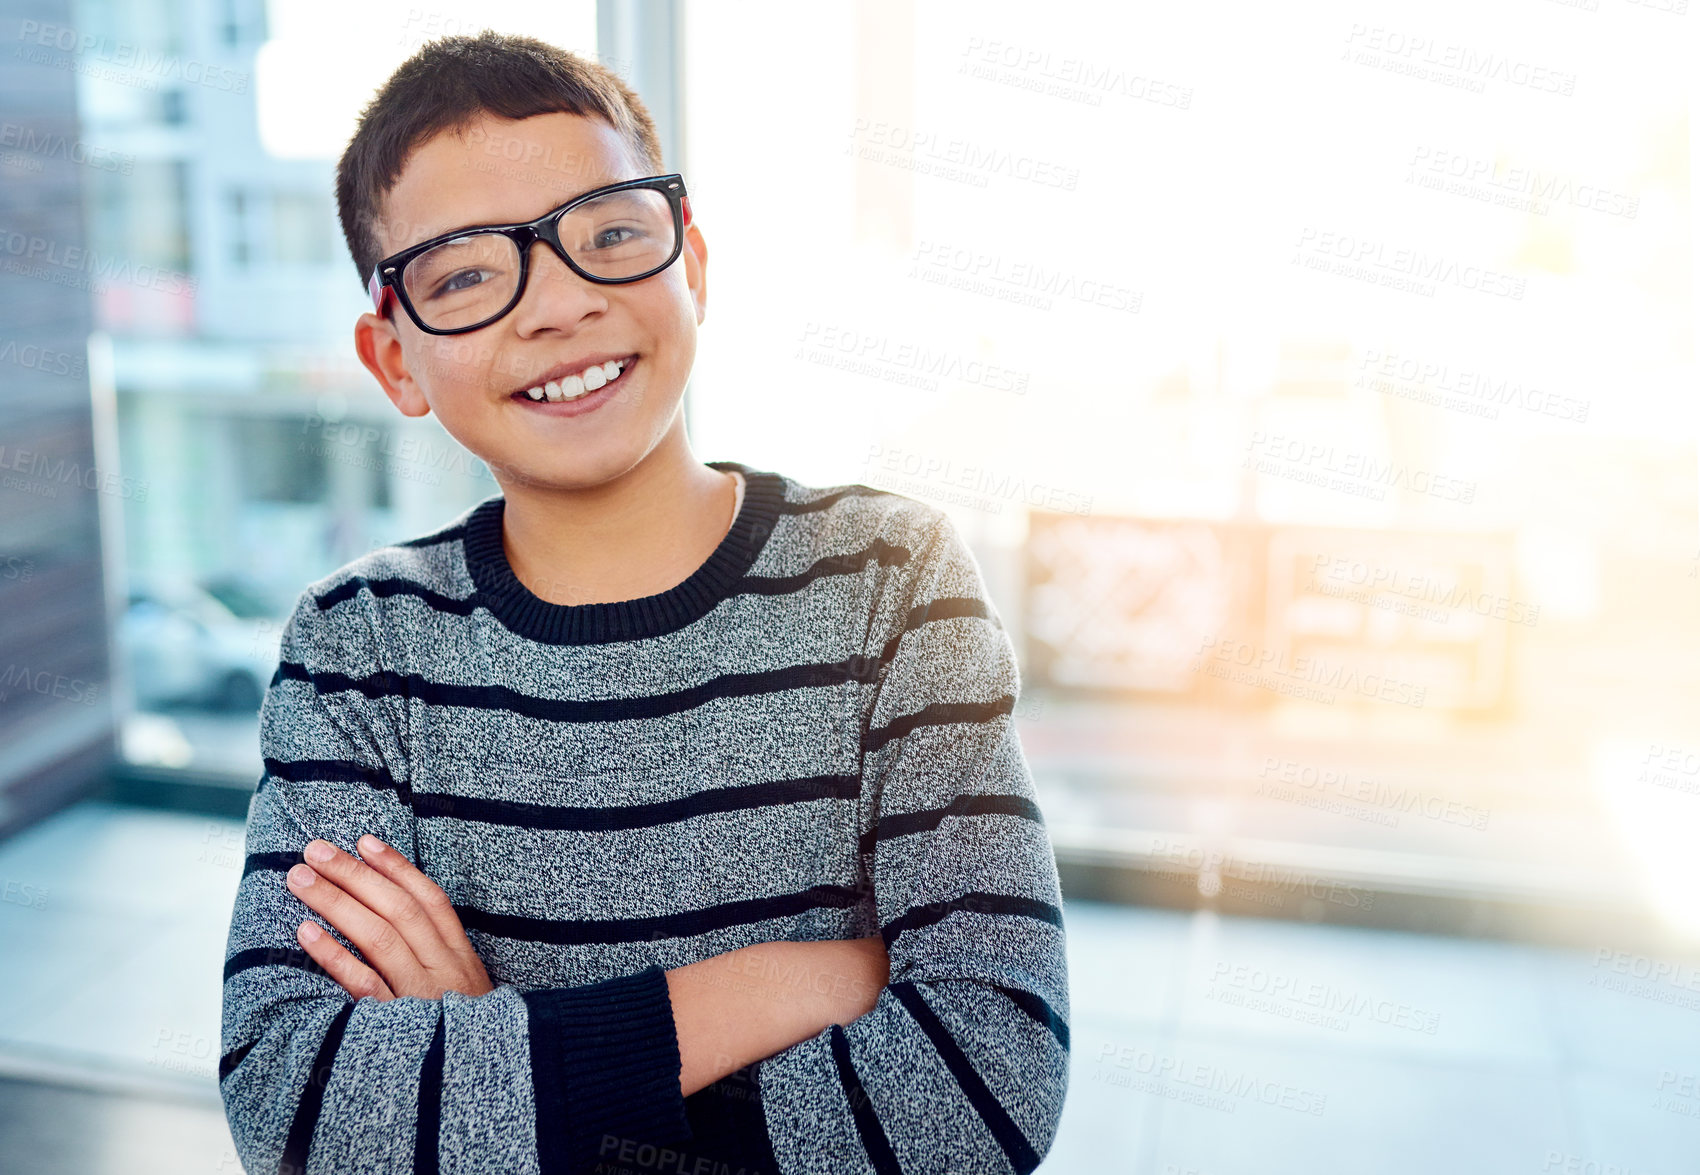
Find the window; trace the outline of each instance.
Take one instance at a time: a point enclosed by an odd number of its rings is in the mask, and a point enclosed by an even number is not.
[[[220,0],[219,34],[221,42],[227,46],[255,45],[265,40],[267,33],[266,10],[264,0]]]
[[[1650,21],[1622,21],[1634,50],[1607,49],[1606,19],[1563,8],[1528,29],[1438,13],[1422,22],[1483,39],[1444,52],[1493,76],[1408,68],[1416,40],[1327,4],[1263,12],[1252,36],[1223,38],[1216,8],[1096,9],[1090,35],[1018,6],[766,5],[685,11],[688,61],[761,60],[761,71],[690,68],[685,172],[710,250],[715,304],[693,371],[693,434],[703,450],[826,483],[861,482],[916,497],[953,514],[976,549],[1023,659],[1028,750],[1060,849],[1118,859],[1144,877],[1163,873],[1145,834],[1178,848],[1255,843],[1299,862],[1349,861],[1358,878],[1455,893],[1493,875],[1557,903],[1614,876],[1623,902],[1676,910],[1679,829],[1700,830],[1700,806],[1671,803],[1699,761],[1700,688],[1650,667],[1700,656],[1694,601],[1696,449],[1684,389],[1693,387],[1686,67]],[[791,171],[813,177],[810,200],[759,199],[746,149],[752,117]],[[772,242],[794,245],[810,295],[774,278]],[[1636,751],[1688,766],[1642,771]]]
[[[321,266],[337,261],[340,238],[333,205],[328,197],[315,193],[298,191],[270,191],[234,187],[227,194],[232,263],[239,268],[270,266]]]
[[[129,174],[91,167],[86,177],[91,248],[112,258],[187,274],[194,268],[188,221],[189,165],[185,160],[136,158]]]

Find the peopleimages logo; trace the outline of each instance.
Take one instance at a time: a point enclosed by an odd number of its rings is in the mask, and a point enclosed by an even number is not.
[[[1544,216],[1553,204],[1564,204],[1633,220],[1638,216],[1640,197],[1527,167],[1507,165],[1503,160],[1469,156],[1460,152],[1424,145],[1417,147],[1408,166],[1406,181],[1428,189],[1467,196]]]
[[[1093,497],[1015,473],[978,463],[959,463],[936,455],[875,442],[870,445],[865,461],[871,485],[929,497],[929,488],[956,489],[991,499],[978,504],[1000,513],[1002,501],[1023,503],[1030,507],[1059,513],[1090,514]],[[975,504],[971,498],[961,504]]]
[[[851,143],[845,150],[856,157],[984,187],[992,175],[1073,191],[1078,187],[1079,169],[1036,156],[1016,152],[1001,144],[972,140],[858,116],[850,132]]]
[[[1172,1097],[1177,1094],[1214,1095],[1198,1104],[1232,1113],[1239,1105],[1256,1103],[1321,1117],[1325,1112],[1329,1096],[1324,1092],[1299,1086],[1248,1071],[1200,1062],[1179,1056],[1157,1053],[1143,1047],[1106,1042],[1101,1045],[1097,1058],[1096,1080]],[[1150,1088],[1139,1083],[1139,1077],[1157,1083]]]
[[[950,380],[992,391],[1026,394],[1031,373],[940,350],[909,340],[896,339],[883,333],[844,328],[836,325],[810,321],[804,326],[794,358],[925,390],[939,390],[942,380]]]
[[[1359,812],[1345,806],[1345,814],[1375,817],[1374,822],[1397,826],[1399,815],[1410,814],[1475,830],[1485,829],[1492,812],[1412,785],[1396,784],[1367,777],[1355,777],[1343,769],[1326,768],[1268,755],[1260,771],[1257,793],[1316,807],[1328,807],[1331,802],[1359,806]]]
[[[14,56],[49,66],[81,66],[90,59],[140,74],[152,74],[193,85],[201,85],[236,94],[247,94],[249,74],[122,40],[57,24],[27,19],[21,21]],[[42,50],[56,50],[69,56],[56,60]]]
[[[1426,686],[1313,655],[1294,655],[1247,641],[1205,636],[1191,662],[1193,672],[1330,705],[1343,693],[1422,709],[1426,699]]]
[[[33,451],[0,444],[0,471],[11,470],[15,473],[0,476],[1,483],[51,498],[56,496],[59,485],[79,485],[87,489],[141,502],[146,500],[149,484],[145,478],[138,483],[135,479],[101,470],[95,465],[85,466],[61,456],[53,457]]]
[[[1478,483],[1356,452],[1339,450],[1335,446],[1282,435],[1270,435],[1258,429],[1249,441],[1242,468],[1381,500],[1389,488],[1467,505],[1473,503]]]
[[[69,352],[59,352],[28,343],[21,344],[16,340],[6,340],[0,343],[0,361],[52,375],[66,375],[78,377],[84,375],[85,363],[83,356]]]
[[[1075,302],[1128,313],[1139,313],[1144,295],[1126,286],[1094,279],[1026,260],[1012,260],[991,252],[930,240],[920,241],[912,257],[915,262],[907,275],[935,284],[1042,310],[1051,310],[1056,301]]]
[[[126,153],[120,154],[98,146],[92,147],[79,139],[72,139],[62,134],[40,133],[35,128],[8,121],[0,124],[0,148],[13,148],[40,158],[60,158],[79,164],[128,176],[133,172],[135,157]]]
[[[105,696],[100,683],[69,677],[52,669],[39,669],[26,665],[9,664],[0,673],[0,703],[12,699],[16,690],[71,702],[92,705],[98,703]]]
[[[1574,94],[1577,75],[1497,52],[1384,27],[1353,23],[1347,37],[1344,60],[1480,93],[1489,80],[1567,97]]]
[[[1586,424],[1592,403],[1542,389],[1524,380],[1413,355],[1367,349],[1359,360],[1352,386],[1495,420],[1504,406],[1579,424]]]
[[[1031,92],[1101,107],[1105,94],[1182,110],[1190,108],[1194,89],[1133,70],[1066,55],[1057,55],[1043,49],[975,36],[968,39],[957,73]]]
[[[1295,1008],[1311,1009],[1326,1017],[1330,1028],[1349,1028],[1349,1020],[1357,1019],[1428,1035],[1438,1034],[1439,1014],[1398,1000],[1381,998],[1325,982],[1310,980],[1257,966],[1216,962],[1205,998],[1290,1016]],[[1255,1003],[1245,997],[1265,997],[1266,1003]],[[1242,998],[1229,998],[1231,992]]]
[[[103,283],[111,281],[151,288],[172,294],[194,294],[197,279],[180,272],[102,255],[92,250],[14,231],[0,232],[0,252],[11,255],[5,266],[9,271],[37,277],[34,269],[46,274],[54,270],[86,274],[95,289],[104,289]]]
[[[1402,246],[1356,234],[1322,229],[1307,225],[1300,230],[1292,263],[1310,270],[1351,278],[1431,298],[1440,286],[1520,301],[1526,293],[1526,279],[1414,247]]]
[[[1383,594],[1419,604],[1438,605],[1421,613],[1423,619],[1445,624],[1454,611],[1532,627],[1538,622],[1541,607],[1502,594],[1476,589],[1454,576],[1414,574],[1399,568],[1390,568],[1345,556],[1320,553],[1313,555],[1307,589],[1373,606]]]

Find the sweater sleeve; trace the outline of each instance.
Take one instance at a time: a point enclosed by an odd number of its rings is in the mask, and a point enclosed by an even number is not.
[[[886,630],[863,732],[863,857],[891,964],[890,982],[868,1014],[768,1058],[757,1067],[762,1107],[779,1170],[787,1174],[1032,1171],[1053,1139],[1067,1086],[1068,996],[1060,890],[1055,861],[1011,714],[1021,686],[1013,645],[985,591],[977,563],[946,515],[939,514],[912,561]]]
[[[607,1136],[638,1133],[664,1140],[690,1137],[679,1081],[680,1060],[665,975],[658,967],[580,987],[524,991],[504,982],[479,997],[449,991],[441,998],[354,999],[297,946],[295,927],[310,916],[360,958],[359,951],[288,891],[284,877],[310,839],[321,837],[352,853],[358,836],[369,831],[418,862],[402,710],[408,679],[385,670],[367,598],[321,601],[308,591],[299,601],[282,634],[279,664],[259,715],[264,773],[248,807],[245,870],[237,891],[223,973],[221,1095],[238,1156],[249,1174],[446,1172],[554,1175],[584,1168]]]

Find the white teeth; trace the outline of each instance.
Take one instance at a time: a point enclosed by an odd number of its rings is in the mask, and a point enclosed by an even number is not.
[[[529,389],[525,393],[531,400],[538,401],[545,399],[554,402],[573,400],[600,388],[620,376],[626,360],[611,360],[599,365],[589,367],[580,375],[569,376],[559,381],[551,381],[544,385]]]

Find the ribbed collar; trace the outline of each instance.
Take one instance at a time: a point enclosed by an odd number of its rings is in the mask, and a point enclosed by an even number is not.
[[[506,499],[499,495],[478,504],[468,518],[463,545],[464,560],[476,590],[476,601],[516,634],[543,643],[558,645],[600,644],[655,637],[676,631],[701,618],[729,594],[753,564],[774,529],[784,495],[783,478],[774,472],[755,470],[735,461],[707,462],[712,469],[741,471],[746,481],[743,503],[727,535],[703,564],[684,581],[661,593],[628,601],[574,605],[555,604],[539,598],[520,582],[509,564],[502,541],[502,522]]]

